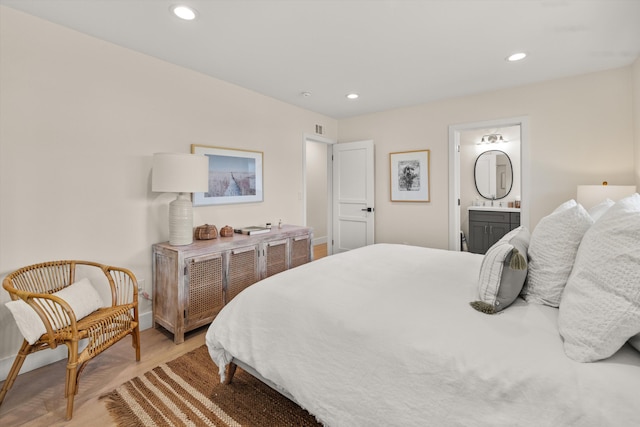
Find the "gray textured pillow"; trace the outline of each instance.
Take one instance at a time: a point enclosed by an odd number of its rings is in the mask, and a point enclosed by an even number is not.
[[[528,252],[529,266],[528,276],[521,295],[526,301],[555,307],[559,306],[563,290],[571,273],[579,245],[585,232],[590,228],[594,221],[586,210],[573,199],[559,206],[554,212],[540,220],[531,235],[531,240]]]
[[[499,312],[513,303],[521,291],[527,275],[527,262],[526,258],[530,237],[530,232],[523,225],[513,230],[490,248],[484,256],[480,271],[478,288],[480,300],[470,303],[473,308],[484,313],[493,314]]]
[[[630,339],[640,333],[640,195],[636,194],[618,202],[605,213],[586,233],[581,244],[575,261],[575,265],[564,292],[560,306],[558,320],[559,331],[564,340],[564,350],[568,357],[579,362],[590,362],[607,358],[612,355]]]

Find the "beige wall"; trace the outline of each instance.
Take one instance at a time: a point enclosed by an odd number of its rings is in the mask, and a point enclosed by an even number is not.
[[[542,83],[425,104],[412,107],[351,118],[339,121],[339,141],[373,139],[376,147],[376,242],[406,242],[417,245],[441,248],[448,248],[448,230],[445,224],[448,220],[448,125],[524,116],[530,120],[529,151],[531,178],[530,224],[532,228],[544,216],[561,203],[576,196],[576,185],[581,184],[595,184],[605,180],[612,184],[629,184],[634,182],[634,157],[632,102],[632,77],[631,66],[619,69],[562,79]],[[431,203],[391,203],[389,196],[389,153],[417,149],[431,149]]]
[[[303,223],[302,201],[303,135],[314,133],[316,124],[323,125],[324,137],[337,139],[337,121],[229,84],[93,38],[4,7],[0,7],[0,278],[17,267],[51,259],[86,259],[128,267],[150,287],[151,277],[151,244],[168,240],[168,204],[176,195],[151,193],[150,188],[151,159],[154,152],[190,152],[191,143],[264,151],[264,203],[194,208],[194,223],[239,226],[268,222]],[[0,304],[0,362],[12,362],[22,339],[6,308]],[[0,380],[6,375],[6,363],[0,369]],[[2,291],[0,302],[8,301],[8,294]]]

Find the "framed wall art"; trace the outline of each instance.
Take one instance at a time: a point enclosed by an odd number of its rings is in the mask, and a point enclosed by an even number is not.
[[[430,184],[429,180],[430,174],[429,170],[430,164],[430,150],[419,150],[413,151],[390,153],[390,193],[391,201],[408,202],[430,202]]]
[[[207,146],[192,144],[191,149],[192,154],[203,154],[209,158],[209,188],[207,192],[199,193],[193,193],[193,206],[199,206],[259,202],[263,202],[263,152]]]

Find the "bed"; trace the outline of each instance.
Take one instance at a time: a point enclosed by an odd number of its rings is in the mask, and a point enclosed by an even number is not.
[[[610,355],[588,364],[567,356],[570,327],[558,333],[566,319],[559,319],[562,308],[536,302],[525,282],[507,305],[489,314],[470,306],[479,299],[479,282],[490,256],[394,244],[377,244],[324,258],[261,281],[242,292],[221,311],[208,330],[206,340],[210,355],[219,368],[221,381],[229,381],[229,366],[241,365],[310,412],[326,426],[608,426],[640,425],[640,352],[625,341],[640,330],[640,320],[630,319],[621,345]],[[503,277],[518,252],[533,267],[532,254],[514,244],[502,263]],[[588,255],[579,253],[580,238],[572,250],[586,269],[595,268]],[[640,262],[638,249],[630,278],[635,280]],[[589,226],[579,232],[585,235],[599,222],[590,219]],[[535,250],[536,232],[531,236],[529,248]],[[602,236],[594,231],[593,239],[602,246]],[[638,292],[632,295],[632,304],[640,303]],[[568,271],[579,277],[578,266]],[[497,245],[513,243],[513,236]],[[615,214],[610,223],[621,223]],[[488,299],[496,307],[496,295]],[[575,216],[564,214],[573,224]],[[640,206],[640,196],[632,201]],[[569,283],[579,280],[570,275]],[[633,231],[630,238],[640,240]],[[541,220],[540,233],[546,229]],[[633,220],[640,219],[639,210]]]

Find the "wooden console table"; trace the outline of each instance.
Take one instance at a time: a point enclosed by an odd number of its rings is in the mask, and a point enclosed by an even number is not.
[[[184,342],[184,333],[210,323],[224,306],[245,288],[262,279],[312,260],[312,228],[284,224],[281,228],[273,228],[270,232],[250,236],[239,234],[229,237],[220,237],[210,240],[196,240],[191,245],[173,246],[166,242],[153,245],[153,318],[155,327],[162,327],[174,334],[174,342],[178,344]]]

